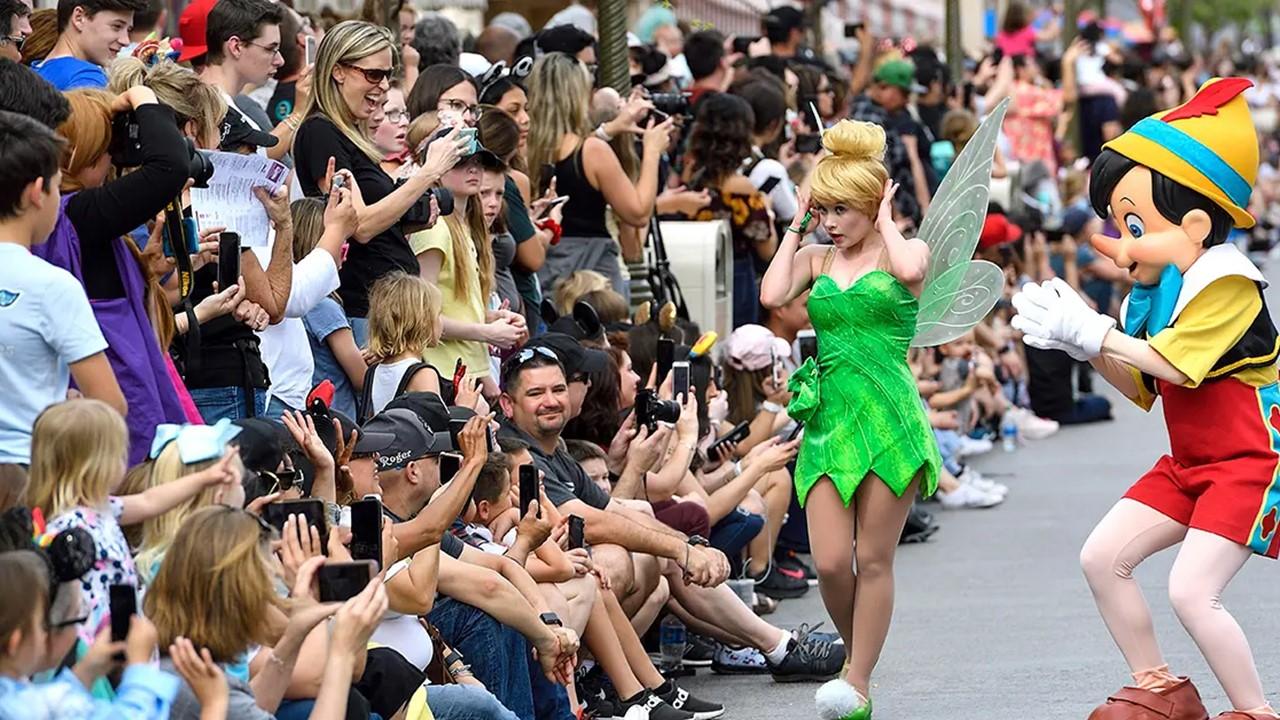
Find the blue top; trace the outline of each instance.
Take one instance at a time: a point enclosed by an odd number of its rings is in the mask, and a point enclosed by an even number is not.
[[[8,677],[0,677],[0,720],[163,720],[169,717],[171,704],[181,683],[176,676],[147,665],[130,665],[125,669],[114,702],[93,698],[70,669],[64,669],[51,682],[38,684]]]
[[[32,69],[62,92],[82,87],[95,88],[105,88],[107,84],[107,77],[103,68],[93,63],[73,57],[65,56],[32,63]]]

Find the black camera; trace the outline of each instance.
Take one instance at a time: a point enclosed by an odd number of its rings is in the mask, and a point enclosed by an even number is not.
[[[658,400],[655,390],[644,388],[637,391],[635,403],[635,409],[637,425],[647,427],[651,433],[655,431],[659,422],[674,423],[678,421],[681,413],[680,405],[672,400]]]
[[[401,219],[402,224],[412,226],[426,226],[431,220],[430,200],[433,196],[436,200],[440,217],[451,215],[455,209],[454,197],[448,189],[439,187],[431,189],[420,197],[404,214]],[[404,180],[399,180],[397,186],[403,184]]]
[[[650,99],[656,110],[669,116],[691,116],[691,106],[689,96],[683,93],[655,93],[650,95]]]
[[[112,136],[108,151],[114,165],[121,168],[139,167],[144,161],[140,126],[134,111],[117,114],[112,121]],[[188,154],[188,177],[194,181],[195,187],[205,187],[215,171],[210,159],[202,152],[196,149],[195,144],[190,138],[185,138]]]

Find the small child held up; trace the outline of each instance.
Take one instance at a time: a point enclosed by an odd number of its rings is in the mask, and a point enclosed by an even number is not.
[[[135,495],[113,496],[125,479],[128,447],[128,432],[122,416],[105,403],[97,400],[75,399],[49,406],[37,419],[34,426],[28,502],[32,508],[40,508],[48,519],[48,532],[55,533],[78,526],[88,532],[98,549],[95,565],[81,580],[85,621],[79,628],[80,637],[91,644],[109,614],[109,586],[115,584],[139,585],[137,571],[121,526],[144,522],[170,510],[210,486],[234,483],[238,478],[234,464],[238,457],[235,449],[229,449],[220,462],[206,469]]]

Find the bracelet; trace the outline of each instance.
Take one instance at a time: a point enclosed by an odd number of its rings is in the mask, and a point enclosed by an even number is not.
[[[562,236],[562,227],[554,218],[545,218],[537,222],[538,229],[550,231],[552,234],[552,238],[550,244],[554,245],[558,244]]]
[[[292,130],[296,132],[300,126],[301,120],[296,113],[291,113],[284,118],[283,118],[281,122],[287,125]]]
[[[780,415],[784,410],[783,406],[771,401],[763,401],[760,406],[762,411]]]

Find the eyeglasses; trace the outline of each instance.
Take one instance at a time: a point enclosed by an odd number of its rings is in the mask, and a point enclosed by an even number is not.
[[[273,56],[281,54],[280,45],[281,44],[263,45],[250,41],[245,41],[247,45],[252,45],[264,50],[268,53]]]
[[[270,489],[267,490],[266,494],[272,494],[276,492],[285,491],[293,488],[303,479],[303,475],[301,471],[296,469],[289,469],[277,472],[265,471],[261,471],[257,474],[262,478],[270,482]]]
[[[12,44],[18,51],[22,50],[26,37],[19,35],[17,36],[0,36],[0,45],[7,43]]]
[[[373,85],[379,85],[385,82],[389,82],[393,75],[393,69],[377,68],[366,68],[350,63],[340,63],[344,66],[361,73],[367,82]]]
[[[395,110],[391,110],[385,111],[385,117],[386,121],[395,124],[397,124],[403,120],[408,120],[408,116],[407,111],[397,109]]]
[[[469,113],[472,117],[477,118],[480,116],[480,107],[477,105],[468,105],[462,101],[451,99],[444,99],[439,101],[439,105],[456,113],[466,114]]]

